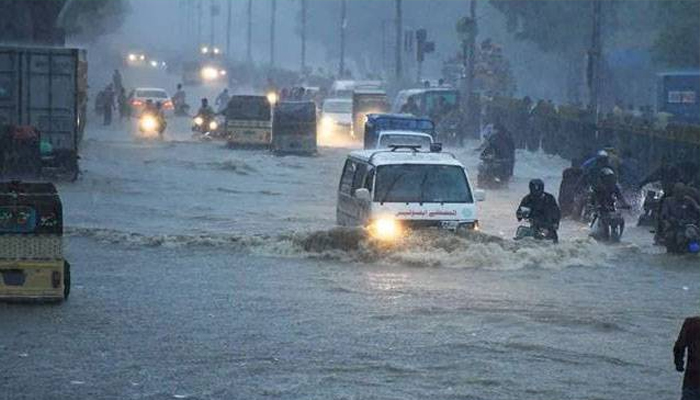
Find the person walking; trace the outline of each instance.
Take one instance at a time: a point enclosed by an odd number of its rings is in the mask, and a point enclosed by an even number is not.
[[[109,84],[106,89],[104,93],[103,104],[104,117],[103,124],[107,126],[111,125],[112,119],[112,113],[115,108],[115,93],[112,84]]]
[[[678,372],[684,372],[684,377],[682,387],[682,395],[681,400],[700,400],[700,316],[685,319],[676,342],[673,349],[675,367]],[[684,359],[687,353],[687,359],[684,366]]]

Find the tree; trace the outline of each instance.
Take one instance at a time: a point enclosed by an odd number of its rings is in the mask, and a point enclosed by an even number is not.
[[[700,68],[700,34],[698,30],[698,19],[700,15],[700,1],[665,1],[659,3],[657,13],[660,25],[660,29],[652,47],[652,54],[656,63],[665,67],[678,68]]]
[[[62,11],[59,24],[65,31],[67,35],[77,37],[85,41],[91,41],[102,35],[115,32],[123,23],[127,13],[131,10],[129,6],[124,0],[100,0],[96,1],[76,0],[68,0]]]

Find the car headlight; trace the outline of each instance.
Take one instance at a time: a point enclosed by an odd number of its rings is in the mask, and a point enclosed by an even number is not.
[[[152,116],[148,115],[141,117],[141,128],[145,131],[152,131],[157,130],[158,126],[158,121]]]
[[[137,60],[137,56],[134,54],[129,54],[128,56],[128,60],[133,62]]]
[[[194,120],[193,119],[195,125],[200,126],[204,123],[204,119],[201,117],[195,117]]]
[[[224,76],[227,74],[227,71],[223,69],[222,69],[220,70],[219,71],[219,75]]]
[[[218,123],[215,121],[211,121],[209,124],[209,130],[216,130],[218,127]]]
[[[376,220],[370,225],[369,230],[372,237],[386,242],[394,241],[401,237],[403,231],[399,221],[390,217],[383,217]]]
[[[204,80],[216,80],[219,76],[219,72],[216,68],[210,67],[205,67],[201,69],[201,75]]]
[[[322,116],[321,124],[329,126],[335,124],[336,122],[332,117],[328,116],[324,116],[323,118]]]

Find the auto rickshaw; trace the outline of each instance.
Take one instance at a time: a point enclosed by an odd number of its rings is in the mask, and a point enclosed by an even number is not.
[[[303,155],[311,155],[316,153],[317,149],[317,138],[316,107],[314,102],[310,101],[284,101],[276,104],[273,110],[272,139],[271,149],[275,154],[282,155],[288,154]]]
[[[364,126],[364,149],[372,149],[376,148],[380,132],[393,130],[412,131],[429,134],[435,141],[435,126],[432,120],[428,118],[415,117],[409,114],[367,114]]]
[[[241,95],[239,96],[232,96],[224,112],[225,117],[224,132],[228,147],[235,148],[269,147],[271,143],[272,130],[271,113],[271,105],[269,100],[264,96],[257,96]]]
[[[62,204],[54,185],[50,183],[27,183],[18,181],[0,182],[0,300],[37,300],[62,301],[68,298],[70,291],[70,264],[63,258],[63,237]]]

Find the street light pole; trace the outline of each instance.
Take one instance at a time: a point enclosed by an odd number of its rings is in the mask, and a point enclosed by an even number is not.
[[[345,74],[345,32],[347,24],[347,19],[346,12],[347,14],[346,4],[346,0],[341,0],[341,13],[340,36],[340,57],[338,79],[343,78]]]
[[[252,18],[253,0],[248,0],[247,13],[247,39],[246,56],[248,64],[253,64],[252,51]]]
[[[227,16],[226,39],[226,56],[230,58],[231,50],[231,36],[232,14],[232,1],[228,1],[227,4]]]
[[[306,70],[306,34],[307,12],[307,0],[301,0],[301,73],[304,74]]]
[[[397,83],[401,81],[402,75],[402,41],[403,37],[402,16],[402,0],[395,0],[395,28],[396,32],[395,61],[395,76]]]
[[[276,17],[276,12],[277,4],[276,0],[271,0],[271,5],[270,28],[270,67],[274,69],[275,63],[275,39]]]

